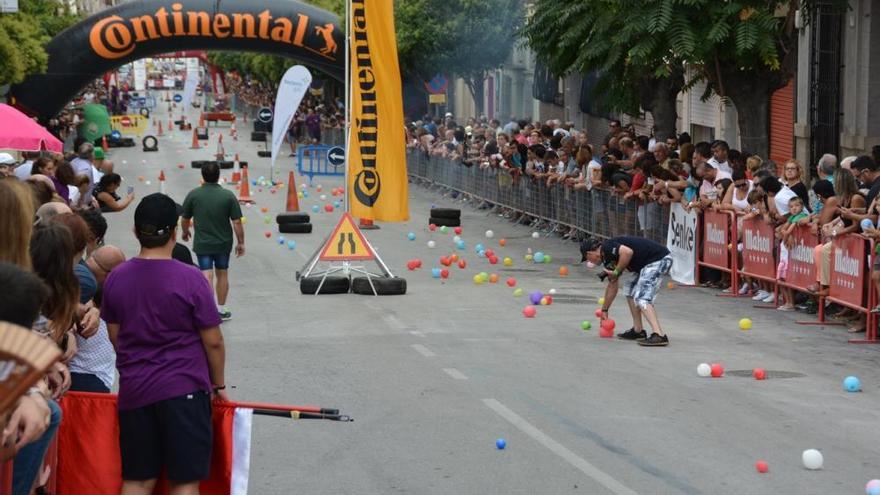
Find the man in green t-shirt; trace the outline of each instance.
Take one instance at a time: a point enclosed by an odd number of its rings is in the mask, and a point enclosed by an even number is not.
[[[191,220],[195,219],[195,234],[193,249],[197,256],[199,267],[213,286],[213,275],[216,275],[216,294],[219,316],[224,320],[231,319],[231,312],[225,307],[229,289],[228,272],[230,256],[233,245],[233,229],[237,240],[235,248],[236,256],[241,257],[245,252],[244,231],[242,223],[242,215],[239,203],[232,192],[222,188],[218,183],[220,172],[217,162],[208,162],[201,169],[204,184],[190,192],[184,201],[182,219],[183,241],[189,241]]]

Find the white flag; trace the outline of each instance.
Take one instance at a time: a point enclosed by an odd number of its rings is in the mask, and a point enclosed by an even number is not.
[[[303,97],[311,84],[312,76],[305,67],[298,65],[288,69],[283,76],[278,89],[274,109],[272,140],[271,168],[272,172],[270,176],[274,178],[274,167],[277,155],[293,117],[298,108]]]

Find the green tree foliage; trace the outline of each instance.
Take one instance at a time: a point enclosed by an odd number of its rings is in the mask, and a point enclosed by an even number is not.
[[[20,3],[20,12],[12,14],[0,14],[0,86],[22,82],[28,75],[45,71],[49,60],[44,48],[53,36],[77,21],[78,17],[68,14],[61,2],[53,0],[28,0]]]
[[[631,113],[637,101],[647,110],[645,94],[665,83],[667,92],[675,89],[675,80],[686,63],[695,71],[695,77],[682,86],[685,90],[700,80],[708,82],[707,98],[714,92],[737,106],[743,148],[766,156],[769,146],[768,104],[771,93],[784,86],[792,76],[797,54],[797,32],[794,26],[795,11],[800,9],[808,21],[820,0],[572,0],[568,2],[536,0],[533,14],[523,31],[529,45],[556,75],[597,70],[602,72],[599,88],[610,108]],[[830,0],[838,8],[846,8],[846,0]]]

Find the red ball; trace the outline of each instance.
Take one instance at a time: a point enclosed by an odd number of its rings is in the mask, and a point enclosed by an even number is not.
[[[489,263],[493,265],[497,264],[499,260],[496,256],[491,256],[493,257],[489,257]]]
[[[462,232],[462,228],[459,226],[454,228],[454,232],[456,235],[460,235]]]
[[[599,332],[599,336],[602,338],[612,338],[613,336],[613,329],[606,328],[605,326],[600,326]]]
[[[441,279],[446,279],[448,278],[450,273],[449,270],[444,268],[445,269],[441,269],[440,276],[441,274]]]
[[[525,307],[522,312],[525,317],[527,318],[531,318],[535,317],[536,313],[536,311],[535,307],[530,305]]]
[[[764,369],[762,368],[755,368],[753,371],[753,377],[757,380],[765,380],[766,378],[766,373]]]
[[[270,238],[272,236],[272,232],[270,231],[265,231],[264,235],[265,235],[266,238]]]
[[[435,231],[437,227],[435,224],[432,223],[428,225],[429,231]]]
[[[717,363],[713,363],[711,366],[711,375],[713,378],[717,378],[723,376],[724,370],[721,364]]]
[[[597,308],[595,312],[595,316],[598,318],[601,318],[603,313],[602,309],[601,308]]]
[[[440,258],[440,263],[445,266],[450,266],[452,262],[451,261],[449,258],[444,256]]]
[[[415,263],[416,268],[421,268],[422,264],[422,262],[420,259],[417,259],[413,260]]]
[[[546,301],[546,305],[552,305],[553,301],[553,300],[552,296],[548,295],[546,296],[545,297]]]
[[[609,332],[613,332],[614,328],[615,328],[616,324],[614,320],[610,318],[603,320],[600,325],[601,328],[604,329],[608,330]]]
[[[326,212],[333,212],[334,209],[332,205],[330,204],[326,204],[324,208]]]
[[[495,255],[494,252],[490,249],[486,249],[484,252],[484,253],[487,258],[491,258],[496,256]]]
[[[414,271],[416,268],[415,264],[413,261],[409,261],[406,265],[409,271]]]
[[[756,470],[760,473],[767,473],[769,469],[767,462],[762,460],[758,460],[755,465]]]
[[[452,254],[450,257],[451,262],[456,262],[459,260],[459,256],[456,254]]]
[[[466,261],[464,259],[460,259],[458,262],[458,267],[461,269],[465,269],[467,265]]]
[[[506,284],[510,287],[512,287],[516,286],[517,282],[515,278],[511,277],[506,280]]]

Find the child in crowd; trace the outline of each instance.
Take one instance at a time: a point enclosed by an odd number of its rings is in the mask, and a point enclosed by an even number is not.
[[[785,223],[776,228],[776,232],[777,238],[780,239],[779,256],[779,261],[777,269],[777,279],[783,281],[786,279],[788,268],[788,249],[792,244],[792,234],[795,228],[799,225],[806,225],[809,221],[809,216],[804,207],[803,201],[799,196],[794,196],[789,201],[789,205],[790,215]],[[782,291],[785,301],[777,309],[781,311],[790,311],[794,310],[794,290],[788,287],[782,287]]]

